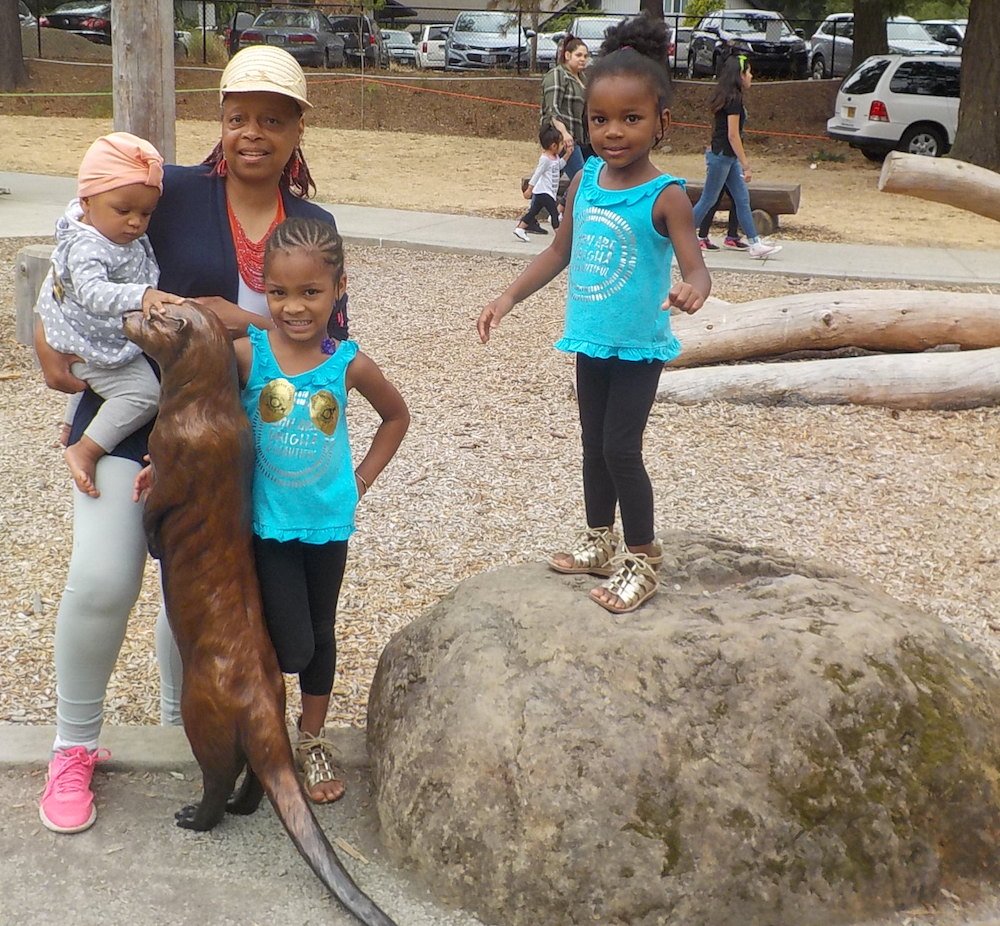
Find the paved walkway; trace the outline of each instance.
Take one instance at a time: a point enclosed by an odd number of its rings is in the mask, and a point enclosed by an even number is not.
[[[988,251],[783,241],[783,252],[768,261],[756,261],[739,252],[706,252],[706,262],[710,269],[838,279],[859,279],[934,284],[1000,285],[1000,251]],[[534,236],[525,244],[512,236],[513,221],[507,220],[323,203],[335,216],[342,234],[348,243],[512,257],[529,256],[543,249],[548,237]],[[11,191],[0,196],[0,237],[50,237],[55,222],[76,190],[73,179],[0,172],[0,187]]]

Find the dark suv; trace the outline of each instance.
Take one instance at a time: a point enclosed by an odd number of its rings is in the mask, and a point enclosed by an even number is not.
[[[346,62],[349,66],[360,67],[363,55],[366,66],[387,68],[390,60],[389,50],[381,31],[371,15],[364,14],[328,17],[335,33],[343,37]]]
[[[693,32],[689,48],[687,69],[688,77],[717,74],[726,45],[748,56],[754,75],[775,75],[803,78],[807,74],[808,54],[801,30],[793,30],[779,13],[753,9],[717,10],[704,17]]]

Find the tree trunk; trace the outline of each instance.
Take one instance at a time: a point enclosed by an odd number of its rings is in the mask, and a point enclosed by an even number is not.
[[[672,318],[672,328],[684,347],[680,356],[669,364],[669,369],[784,355],[801,350],[835,350],[849,347],[878,351],[921,351],[941,345],[957,345],[966,350],[1000,347],[1000,296],[974,293],[879,290],[862,290],[804,294],[733,304],[709,304],[695,315]]]
[[[995,0],[971,0],[967,33],[962,56],[961,102],[956,139],[951,153],[952,157],[995,171],[1000,171],[1000,64],[996,52],[1000,38],[1000,4]]]
[[[978,351],[875,356],[845,359],[741,365],[663,372],[657,394],[657,400],[689,405],[710,401],[727,401],[748,404],[857,404],[902,409],[958,409],[1000,405],[1000,347]]]
[[[888,52],[885,20],[895,9],[896,4],[891,0],[853,0],[854,25],[852,69],[869,56]]]
[[[27,84],[27,74],[23,59],[22,39],[17,0],[0,0],[0,91],[9,92]]]
[[[114,127],[116,131],[126,131],[149,140],[170,164],[176,160],[175,124],[176,114],[173,38],[173,0],[112,0],[113,40],[112,44]]]
[[[644,12],[653,17],[660,20],[664,20],[664,11],[663,0],[640,0],[639,5],[639,9],[640,13]]]
[[[885,160],[878,183],[879,191],[908,195],[944,204],[969,211],[1000,221],[1000,174],[971,164],[953,159],[938,159],[892,151]]]

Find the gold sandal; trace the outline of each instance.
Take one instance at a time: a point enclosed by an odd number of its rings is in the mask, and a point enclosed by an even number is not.
[[[590,574],[604,576],[612,575],[610,565],[616,553],[620,539],[611,527],[587,528],[579,535],[571,552],[562,554],[571,557],[573,565],[567,566],[554,558],[561,554],[555,554],[547,560],[549,568],[562,574]]]
[[[610,578],[599,586],[617,597],[622,605],[617,606],[596,597],[593,590],[590,595],[591,599],[610,612],[617,614],[627,613],[635,610],[655,594],[659,584],[655,567],[662,559],[662,554],[658,556],[632,553],[627,551],[614,557],[610,564],[612,571]]]
[[[332,803],[342,798],[346,790],[346,786],[335,765],[332,746],[325,737],[325,729],[315,736],[299,729],[295,750],[296,758],[304,774],[307,796],[315,803]],[[313,790],[318,784],[338,782],[343,788],[337,797],[321,800],[312,797]]]

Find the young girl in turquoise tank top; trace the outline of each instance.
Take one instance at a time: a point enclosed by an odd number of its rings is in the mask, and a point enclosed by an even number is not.
[[[609,30],[587,88],[587,120],[595,155],[569,187],[563,221],[553,241],[500,296],[483,308],[476,327],[483,344],[514,306],[544,286],[568,266],[569,274],[565,330],[555,347],[575,354],[578,402],[582,430],[584,496],[587,524],[571,551],[552,554],[548,566],[560,573],[588,573],[609,578],[589,593],[593,601],[615,614],[634,610],[655,593],[662,552],[654,536],[652,487],[642,459],[642,438],[663,365],[679,355],[680,346],[670,329],[670,308],[692,313],[701,308],[711,289],[682,180],[661,173],[650,160],[650,151],[661,141],[669,125],[670,80],[662,63],[667,60],[667,32],[662,22],[641,15]],[[682,281],[671,286],[670,266],[675,255]],[[621,511],[624,546],[614,528],[616,507]]]
[[[347,285],[342,241],[332,225],[315,219],[292,218],[278,226],[267,243],[264,260],[265,293],[272,324],[269,330],[251,328],[248,337],[234,342],[244,405],[254,431],[253,525],[256,560],[266,621],[283,672],[299,674],[302,708],[296,752],[310,797],[320,803],[338,800],[344,793],[324,731],[334,678],[336,653],[334,621],[356,506],[397,451],[409,425],[409,414],[404,400],[372,359],[359,351],[355,342],[330,340],[326,326]],[[349,391],[357,390],[382,418],[367,452],[354,469],[345,416]]]

